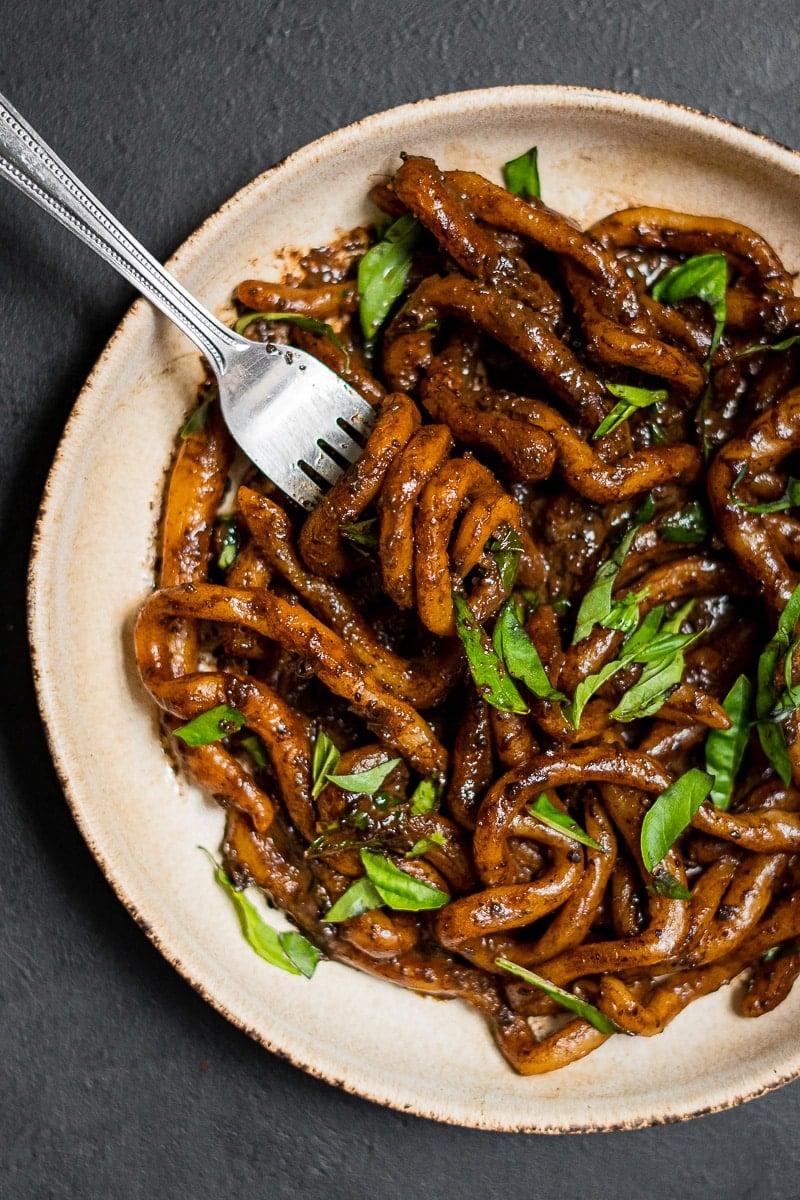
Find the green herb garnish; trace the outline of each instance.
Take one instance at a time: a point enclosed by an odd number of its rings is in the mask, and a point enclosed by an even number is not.
[[[431,779],[424,779],[418,783],[410,798],[411,812],[414,816],[435,811],[438,807],[441,796],[442,789],[440,785]]]
[[[394,221],[385,232],[382,239],[367,251],[361,260],[358,269],[359,313],[362,332],[366,342],[371,343],[394,303],[402,293],[410,270],[413,249],[421,233],[421,225],[412,215],[406,214]]]
[[[349,355],[332,326],[328,323],[306,315],[288,312],[252,312],[244,315],[236,323],[233,330],[240,335],[253,323],[260,320],[272,322],[283,322],[295,325],[301,329],[321,335],[327,338],[344,357],[344,371],[349,370]]]
[[[219,741],[242,728],[245,723],[245,717],[240,711],[224,703],[200,714],[182,726],[174,730],[174,735],[182,740],[189,746],[196,747]]]
[[[378,546],[378,528],[377,518],[372,517],[358,522],[339,526],[339,533],[352,543],[365,550],[375,550]]]
[[[540,197],[541,193],[538,169],[538,149],[533,147],[516,158],[505,163],[503,167],[503,176],[506,189],[514,195],[527,199]]]
[[[367,875],[350,886],[325,917],[326,921],[338,922],[363,913],[384,904],[395,911],[422,911],[436,909],[449,902],[449,894],[411,875],[398,867],[385,856],[362,848],[359,855]]]
[[[432,847],[437,846],[441,847],[446,845],[446,839],[444,834],[440,831],[434,831],[433,833],[418,840],[414,844],[406,853],[404,857],[409,858],[419,857],[427,853]]]
[[[641,854],[646,869],[652,873],[657,864],[661,862],[682,832],[688,827],[692,819],[711,790],[713,783],[711,776],[693,767],[662,792],[657,798],[646,814],[641,829]]]
[[[682,544],[696,544],[702,542],[708,535],[710,531],[707,512],[699,502],[693,501],[669,516],[660,525],[658,531],[661,537],[666,541]]]
[[[539,653],[518,619],[515,607],[511,600],[507,600],[500,611],[493,631],[493,647],[512,677],[520,681],[538,698],[554,701],[565,700],[564,694],[553,688],[548,678]]]
[[[595,624],[606,625],[607,619],[612,612],[612,593],[615,581],[623,562],[632,544],[639,527],[653,517],[655,510],[655,503],[649,494],[642,507],[633,519],[632,523],[610,555],[600,564],[589,589],[584,596],[578,611],[572,645],[576,644],[588,635]]]
[[[334,784],[343,790],[353,793],[371,795],[378,791],[387,777],[396,766],[401,762],[401,758],[394,758],[365,771],[349,774],[338,775],[328,773],[325,777],[327,782]]]
[[[619,401],[605,417],[592,436],[596,440],[607,435],[630,418],[635,411],[665,402],[668,396],[666,389],[648,389],[640,387],[610,383],[606,383],[605,387]]]
[[[674,876],[665,870],[657,871],[653,873],[648,889],[653,894],[671,899],[682,900],[691,900],[691,891]]]
[[[783,493],[778,499],[758,504],[749,504],[738,499],[736,495],[736,489],[747,475],[747,465],[745,464],[738,471],[731,487],[730,496],[731,502],[736,506],[749,513],[758,514],[777,512],[800,506],[800,479],[789,477]]]
[[[217,565],[220,570],[227,570],[236,558],[239,548],[237,523],[233,518],[222,520],[220,536],[220,551],[217,558]]]
[[[490,552],[496,563],[502,586],[506,593],[510,593],[516,580],[522,549],[522,542],[516,531],[511,526],[506,526],[494,537],[487,542],[486,549]]]
[[[562,1006],[587,1021],[601,1033],[611,1034],[620,1032],[619,1027],[595,1006],[536,974],[503,957],[498,957],[495,961],[497,966],[520,978],[525,982],[538,988]]]
[[[723,700],[723,706],[731,722],[730,729],[711,729],[707,736],[705,746],[705,766],[713,781],[710,797],[716,808],[727,810],[730,804],[736,777],[744,755],[750,731],[750,712],[752,700],[752,685],[745,675],[740,675]]]
[[[203,430],[206,426],[215,397],[211,395],[201,403],[192,413],[189,417],[181,430],[180,434],[181,440],[186,440],[191,436]]]
[[[784,655],[788,661],[784,669],[784,680],[790,679],[791,663],[793,656],[792,636],[800,616],[800,585],[798,585],[780,615],[776,632],[759,657],[757,673],[756,700],[755,704],[758,733],[762,748],[786,786],[791,783],[792,769],[783,732],[775,717],[786,715],[795,707],[797,702],[793,700],[794,688],[790,685],[782,696],[776,696],[775,675],[779,659]]]
[[[278,932],[265,921],[243,892],[237,890],[221,866],[204,847],[199,847],[212,863],[215,879],[234,903],[243,933],[248,943],[257,954],[271,965],[293,974],[311,978],[321,957],[320,951],[301,934],[295,931]]]
[[[556,807],[544,792],[534,801],[528,805],[529,811],[544,823],[566,833],[576,841],[604,853],[605,849],[595,840],[591,838],[569,814]]]
[[[793,334],[776,343],[768,344],[755,344],[744,348],[736,352],[735,357],[738,358],[747,357],[762,352],[781,352],[791,348],[800,342],[800,334]]]
[[[453,598],[457,631],[466,652],[469,669],[478,692],[489,704],[501,710],[523,714],[530,711],[512,680],[504,663],[469,608],[464,597],[454,591]]]
[[[326,733],[320,731],[317,736],[313,750],[311,771],[312,781],[312,789],[311,793],[313,800],[318,797],[326,785],[328,773],[335,771],[340,758],[340,753],[338,749]]]
[[[710,362],[720,340],[727,317],[726,295],[728,270],[726,257],[723,253],[715,252],[691,257],[681,264],[674,267],[661,277],[652,288],[652,296],[657,302],[673,305],[683,300],[694,298],[700,299],[710,306],[715,322],[711,343],[706,362]]]

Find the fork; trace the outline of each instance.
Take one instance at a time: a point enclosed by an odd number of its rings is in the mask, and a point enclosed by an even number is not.
[[[112,216],[0,94],[0,173],[91,247],[123,275],[192,340],[211,365],[218,380],[221,411],[234,440],[258,468],[282,490],[304,508],[311,509],[318,503],[326,486],[334,483],[348,464],[356,460],[374,420],[374,410],[351,386],[310,354],[281,344],[253,342],[235,333],[209,312]]]

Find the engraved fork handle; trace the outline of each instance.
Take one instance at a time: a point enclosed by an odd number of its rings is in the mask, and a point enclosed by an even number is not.
[[[70,230],[113,266],[183,331],[209,360],[219,376],[223,374],[243,340],[225,326],[186,291],[93,195],[0,94],[0,173]]]

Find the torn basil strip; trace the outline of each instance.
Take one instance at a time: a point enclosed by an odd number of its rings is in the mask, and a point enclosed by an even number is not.
[[[295,325],[301,329],[321,335],[327,338],[331,343],[344,357],[344,371],[349,370],[349,355],[332,326],[328,323],[308,315],[289,312],[252,312],[246,314],[237,321],[234,327],[234,331],[239,334],[243,334],[248,327],[256,321],[281,322]]]
[[[492,644],[472,613],[463,596],[454,591],[453,600],[457,632],[465,649],[469,669],[478,692],[486,702],[501,710],[524,714],[528,712],[528,707],[512,680],[505,665]]]
[[[496,621],[493,636],[493,646],[511,676],[523,683],[538,698],[554,701],[565,700],[565,696],[551,685],[537,649],[525,631],[517,616],[514,604],[509,599],[503,606]]]
[[[486,543],[486,549],[493,557],[497,566],[503,590],[508,594],[512,589],[517,575],[521,554],[523,549],[521,540],[516,530],[510,526],[506,526],[497,534]]]
[[[592,839],[570,815],[557,807],[550,800],[545,792],[528,805],[528,811],[544,823],[565,833],[576,841],[589,847],[605,853],[605,849],[596,840]]]
[[[792,767],[781,725],[775,718],[776,707],[785,716],[796,706],[786,707],[785,696],[777,696],[775,678],[779,660],[790,653],[794,631],[800,617],[800,585],[798,585],[780,615],[776,631],[759,658],[757,669],[755,711],[759,738],[763,750],[784,784],[789,785],[792,777]]]
[[[332,783],[344,790],[353,793],[371,795],[377,792],[392,770],[401,762],[401,758],[394,758],[366,771],[340,775],[327,773],[325,777],[327,782]]]
[[[655,504],[652,497],[649,493],[643,504],[619,542],[609,555],[598,567],[593,580],[579,607],[572,641],[573,645],[586,638],[595,624],[605,625],[607,620],[613,609],[612,598],[613,587],[625,557],[631,547],[639,527],[651,519],[655,512]]]
[[[327,922],[338,923],[361,915],[382,906],[383,900],[369,879],[365,876],[353,882],[338,899],[324,917]]]
[[[499,956],[495,961],[496,965],[514,975],[529,984],[538,988],[563,1007],[589,1022],[598,1031],[609,1035],[620,1032],[619,1027],[596,1007],[572,993],[553,984],[544,978],[505,958]]]
[[[420,236],[422,227],[412,215],[406,214],[394,221],[385,232],[381,240],[368,250],[360,261],[358,269],[359,315],[363,335],[368,344],[373,340],[395,302],[403,292],[410,268],[413,250]]]
[[[691,891],[674,876],[664,870],[655,870],[648,888],[652,894],[670,899],[685,900],[691,900]]]
[[[503,167],[503,176],[506,189],[512,194],[525,199],[540,198],[541,192],[540,179],[538,169],[538,147],[532,147],[527,151],[515,158],[505,163]]]
[[[441,799],[442,787],[432,779],[424,779],[418,783],[410,799],[411,813],[417,815],[437,811]]]
[[[224,703],[206,711],[174,730],[174,734],[192,748],[220,741],[231,734],[239,731],[245,723],[245,717],[240,711]]]
[[[710,798],[715,806],[726,811],[730,806],[737,774],[745,752],[750,732],[750,715],[752,700],[752,686],[746,675],[740,675],[723,700],[723,707],[731,722],[730,729],[711,729],[707,736],[705,746],[705,766],[713,781]]]
[[[690,824],[695,814],[711,791],[713,780],[706,772],[693,768],[679,778],[658,796],[646,814],[642,825],[640,843],[642,858],[646,869],[651,873],[664,858],[680,835]]]
[[[666,518],[658,527],[658,533],[664,540],[674,543],[691,545],[700,543],[706,539],[710,532],[710,527],[708,515],[703,505],[693,500]]]
[[[737,507],[751,514],[758,514],[778,512],[800,506],[800,479],[788,477],[785,489],[781,496],[775,500],[752,504],[739,500],[736,494],[737,487],[746,477],[748,469],[746,464],[740,468],[735,477],[730,492],[731,502]]]
[[[340,758],[340,752],[331,739],[324,731],[320,731],[315,741],[312,757],[311,772],[312,798],[316,799],[320,794],[327,783],[327,775],[335,771]]]
[[[594,441],[612,432],[627,420],[638,410],[667,401],[668,394],[665,389],[652,389],[606,382],[604,386],[619,401],[605,417],[592,436]]]
[[[437,909],[447,904],[450,898],[448,893],[402,870],[387,857],[362,848],[360,855],[366,874],[385,904],[392,909],[399,911],[420,911]]]
[[[250,947],[266,962],[291,974],[311,977],[321,957],[320,951],[303,935],[296,931],[279,932],[267,923],[244,893],[236,889],[222,867],[204,847],[198,847],[209,859],[214,869],[215,880],[224,890],[235,906],[243,934]]]
[[[654,299],[660,303],[674,305],[683,300],[697,298],[708,304],[716,321],[706,362],[710,362],[720,340],[727,317],[727,305],[726,300],[728,269],[725,253],[713,252],[691,257],[671,269],[656,282],[651,293]]]
[[[361,549],[370,551],[378,549],[378,525],[377,518],[368,518],[361,521],[339,526],[339,533],[353,544]]]

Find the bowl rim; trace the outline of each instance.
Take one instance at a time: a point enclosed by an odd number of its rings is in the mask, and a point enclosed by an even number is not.
[[[328,1073],[300,1054],[291,1052],[235,1013],[184,963],[178,951],[160,935],[146,906],[132,899],[118,873],[92,831],[59,744],[57,715],[52,710],[46,674],[40,660],[40,644],[47,618],[35,596],[47,572],[45,531],[55,512],[62,473],[66,471],[67,448],[87,418],[93,392],[117,346],[141,311],[150,309],[149,301],[137,296],[104,346],[81,388],[63,428],[46,479],[35,521],[27,572],[27,634],[37,701],[52,761],[70,811],[83,838],[115,894],[143,932],[163,956],[207,1003],[260,1045],[308,1073],[344,1091],[395,1110],[433,1119],[441,1123],[498,1132],[569,1133],[610,1132],[671,1124],[726,1110],[786,1085],[800,1077],[800,1059],[789,1069],[750,1085],[739,1093],[675,1113],[650,1114],[638,1119],[604,1121],[593,1115],[579,1126],[542,1123],[511,1123],[480,1111],[472,1121],[443,1111],[413,1109],[388,1095],[371,1095],[361,1086]],[[757,146],[760,158],[800,177],[800,152],[766,135],[696,107],[642,94],[569,84],[513,84],[438,93],[372,113],[327,132],[287,154],[241,187],[199,224],[165,261],[165,266],[179,278],[194,265],[208,238],[213,239],[235,209],[249,203],[265,185],[305,172],[317,156],[340,142],[344,146],[388,122],[400,126],[406,117],[427,110],[484,109],[488,101],[501,108],[527,102],[533,108],[603,111],[647,118],[715,137],[730,148],[751,152]]]

